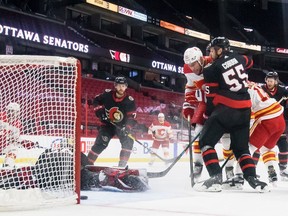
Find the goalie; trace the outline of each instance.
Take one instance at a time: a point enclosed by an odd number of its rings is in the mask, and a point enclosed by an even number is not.
[[[140,192],[145,191],[149,189],[148,182],[148,178],[146,172],[146,170],[140,169],[115,168],[111,167],[105,167],[89,165],[88,161],[87,156],[81,153],[81,163],[82,167],[81,172],[81,190],[88,190],[99,189],[112,191],[131,192]]]
[[[73,188],[73,153],[69,147],[69,144],[67,143],[67,139],[62,139],[60,145],[55,148],[51,148],[47,149],[40,154],[35,165],[31,166],[26,166],[18,168],[2,169],[0,171],[0,188],[5,190],[14,188],[16,189],[20,189],[39,188],[44,190],[48,190],[52,188],[64,186]]]

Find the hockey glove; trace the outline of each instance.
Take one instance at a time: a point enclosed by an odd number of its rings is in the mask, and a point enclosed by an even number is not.
[[[195,107],[191,106],[188,102],[184,102],[183,104],[183,108],[182,113],[184,118],[187,119],[188,119],[189,114],[191,119],[194,114]]]
[[[102,121],[108,121],[108,119],[105,113],[105,109],[101,106],[99,106],[94,109],[95,113],[96,116]]]
[[[120,131],[122,135],[127,136],[130,134],[130,127],[128,126],[124,126]]]

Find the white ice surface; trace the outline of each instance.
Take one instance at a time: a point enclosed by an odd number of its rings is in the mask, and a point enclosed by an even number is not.
[[[138,193],[109,192],[101,191],[83,191],[80,195],[87,195],[89,200],[82,200],[81,204],[59,207],[55,207],[25,211],[9,212],[0,212],[0,215],[10,216],[59,216],[57,215],[82,216],[95,215],[108,216],[112,215],[119,216],[140,216],[144,215],[155,216],[185,215],[206,216],[231,216],[270,215],[288,215],[287,201],[288,199],[288,182],[282,182],[279,178],[278,187],[271,187],[271,192],[267,193],[259,193],[255,191],[245,181],[244,190],[240,191],[204,192],[198,192],[192,189],[189,174],[189,162],[179,162],[173,168],[165,177],[160,178],[150,179],[149,184],[151,189],[146,192]],[[145,164],[134,163],[130,164],[130,168],[146,168],[151,171],[162,170],[166,168],[161,162],[157,162],[151,169]],[[267,173],[262,162],[259,162],[257,172],[261,176],[261,180],[267,181]],[[207,178],[207,172],[205,169],[202,178],[203,180]]]

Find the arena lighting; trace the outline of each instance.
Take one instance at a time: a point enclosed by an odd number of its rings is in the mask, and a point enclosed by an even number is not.
[[[244,27],[243,29],[247,32],[253,32],[254,30],[252,28],[248,28]]]

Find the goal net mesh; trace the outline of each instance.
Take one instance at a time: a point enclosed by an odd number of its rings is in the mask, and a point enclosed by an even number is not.
[[[60,204],[77,203],[77,197],[77,163],[76,156],[78,151],[76,147],[78,122],[77,105],[80,85],[79,81],[80,65],[77,59],[71,58],[44,56],[0,56],[0,201],[0,210],[21,209]]]

